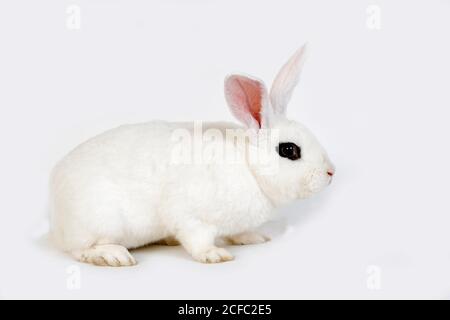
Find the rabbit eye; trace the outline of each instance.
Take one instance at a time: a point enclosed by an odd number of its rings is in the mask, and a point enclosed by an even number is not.
[[[295,160],[299,160],[301,157],[301,151],[300,147],[293,143],[280,143],[277,149],[278,152],[281,157],[289,159],[295,161]]]

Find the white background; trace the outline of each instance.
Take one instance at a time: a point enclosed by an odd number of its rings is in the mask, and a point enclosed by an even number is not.
[[[218,298],[450,298],[450,208],[449,203],[450,153],[449,149],[450,83],[450,0],[411,1],[352,0],[342,1],[181,0],[149,1],[126,0],[20,1],[2,1],[0,8],[0,144],[2,152],[0,171],[0,296],[6,298]],[[311,48],[299,87],[290,106],[289,116],[306,124],[321,140],[337,167],[336,180],[324,193],[281,210],[279,219],[266,228],[274,240],[264,245],[230,248],[237,260],[225,264],[205,265],[195,262],[180,248],[152,247],[135,251],[139,264],[136,268],[114,269],[77,264],[69,257],[50,248],[40,235],[45,229],[48,174],[56,161],[83,140],[117,125],[155,119],[176,120],[233,120],[223,99],[223,79],[226,74],[237,71],[255,75],[270,83],[280,66],[306,40]],[[72,3],[81,7],[81,30],[71,30],[66,27],[66,9]],[[374,4],[381,8],[381,30],[367,28],[367,7]],[[81,289],[67,289],[68,268],[73,265],[80,268]],[[370,285],[379,272],[380,288]]]

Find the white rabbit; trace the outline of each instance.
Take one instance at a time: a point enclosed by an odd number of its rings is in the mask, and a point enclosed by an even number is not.
[[[56,244],[79,261],[108,266],[130,266],[137,263],[128,250],[152,243],[181,244],[195,260],[206,263],[214,263],[232,260],[233,256],[226,250],[215,245],[218,237],[226,239],[232,244],[253,244],[265,242],[268,238],[255,232],[256,228],[272,218],[276,207],[298,199],[305,198],[321,190],[331,182],[334,168],[325,152],[313,135],[302,124],[286,119],[285,112],[294,88],[298,81],[305,54],[305,45],[295,53],[277,75],[269,95],[262,81],[239,75],[231,75],[225,81],[225,95],[230,108],[236,118],[256,134],[265,130],[278,133],[265,140],[264,147],[255,143],[255,135],[239,144],[234,140],[212,140],[202,145],[202,150],[222,144],[227,151],[242,157],[243,161],[231,163],[216,161],[188,163],[174,161],[174,152],[181,144],[173,139],[177,132],[186,132],[193,137],[196,129],[194,123],[177,123],[155,122],[122,126],[99,135],[78,146],[56,165],[51,175],[51,235]],[[201,130],[215,129],[216,134],[243,127],[226,123],[206,123]],[[265,149],[268,162],[249,161],[251,155],[259,152],[258,148]],[[277,171],[265,172],[267,163],[276,165]],[[193,145],[185,143],[185,148]]]

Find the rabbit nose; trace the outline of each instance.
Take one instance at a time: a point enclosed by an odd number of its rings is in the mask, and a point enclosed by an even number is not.
[[[335,173],[334,170],[328,170],[327,173],[331,178],[334,174]]]

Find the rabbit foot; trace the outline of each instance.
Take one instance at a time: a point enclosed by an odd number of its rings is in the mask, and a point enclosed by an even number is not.
[[[254,232],[245,232],[247,233],[243,233],[229,237],[226,238],[226,241],[233,245],[242,245],[259,244],[264,243],[271,240],[270,239],[270,238],[261,234]]]
[[[226,250],[214,245],[217,234],[217,229],[210,225],[197,221],[191,221],[189,225],[185,229],[181,229],[176,236],[180,241],[183,246],[194,259],[203,263],[218,263],[232,260],[235,258]]]
[[[214,247],[208,250],[195,255],[194,256],[195,259],[200,262],[205,263],[219,263],[233,260],[234,258],[228,251],[222,248]]]
[[[136,265],[136,261],[134,258],[125,247],[118,245],[98,245],[92,247],[88,249],[76,251],[72,252],[72,254],[77,260],[81,262],[93,264],[99,266],[105,266],[118,267],[131,266]]]

